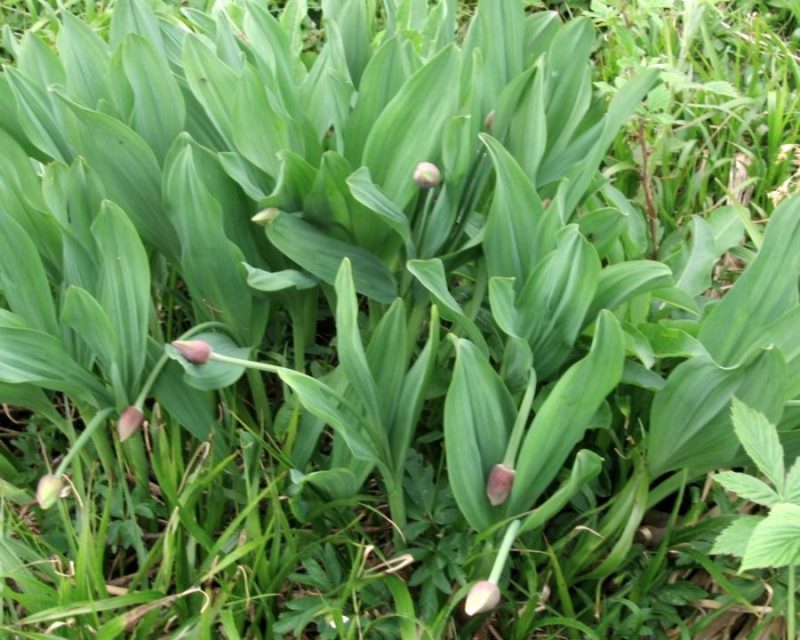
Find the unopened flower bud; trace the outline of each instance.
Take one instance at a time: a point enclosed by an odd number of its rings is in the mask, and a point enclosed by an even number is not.
[[[138,432],[141,428],[145,420],[145,416],[141,409],[135,406],[128,406],[121,414],[117,425],[117,429],[120,441],[123,442]]]
[[[63,477],[52,474],[46,474],[40,478],[37,486],[36,495],[36,499],[39,505],[43,509],[47,509],[54,505],[58,500],[64,487]]]
[[[250,218],[252,221],[258,224],[267,225],[271,224],[278,216],[281,213],[280,210],[274,207],[269,207],[260,211]]]
[[[213,350],[209,343],[202,340],[189,340],[185,341],[177,340],[171,343],[181,356],[191,363],[196,364],[205,364],[209,359]]]
[[[487,496],[491,504],[495,506],[502,504],[507,500],[514,482],[515,474],[515,470],[503,464],[495,464],[491,470],[487,484]]]
[[[497,585],[493,582],[486,580],[479,582],[472,586],[467,596],[465,604],[465,611],[468,616],[471,616],[489,611],[495,608],[499,603],[501,598],[501,594]]]
[[[492,128],[495,116],[495,110],[491,110],[485,118],[484,123],[486,130],[490,131]]]
[[[414,171],[413,178],[418,187],[425,189],[429,189],[438,186],[441,181],[441,174],[437,166],[429,162],[420,162],[416,167]]]

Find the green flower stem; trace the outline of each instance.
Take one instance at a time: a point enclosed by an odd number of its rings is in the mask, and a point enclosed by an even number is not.
[[[63,475],[74,458],[91,438],[92,436],[112,412],[111,407],[100,411],[96,414],[84,429],[73,445],[60,463],[54,474],[58,477]]]
[[[519,531],[522,521],[518,519],[511,522],[506,531],[502,542],[497,554],[488,580],[496,585],[499,580],[506,562],[512,545]]]
[[[525,431],[525,427],[530,413],[535,394],[535,390],[537,381],[535,372],[532,368],[529,378],[528,384],[519,409],[512,431],[503,461],[503,465],[511,469],[515,468],[515,464],[519,448]]]

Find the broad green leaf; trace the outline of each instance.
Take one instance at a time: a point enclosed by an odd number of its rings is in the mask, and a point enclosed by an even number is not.
[[[278,152],[293,148],[289,130],[294,124],[291,119],[275,110],[265,89],[263,82],[253,68],[247,64],[242,75],[235,84],[236,89],[231,122],[233,139],[240,153],[257,167],[273,178],[277,178],[280,168]]]
[[[773,486],[782,494],[784,486],[784,452],[775,426],[761,413],[753,409],[734,397],[732,400],[731,413],[734,431],[747,454],[755,464],[758,470],[772,482]]]
[[[458,76],[459,59],[458,50],[449,45],[410,78],[379,116],[366,141],[363,162],[369,169],[374,181],[381,186],[385,194],[401,208],[405,207],[418,189],[412,178],[415,167],[420,161],[430,161],[439,143],[437,132],[441,131],[454,110],[457,97],[456,81]]]
[[[394,277],[385,265],[373,255],[358,247],[332,237],[315,226],[292,214],[280,212],[274,215],[267,223],[266,232],[269,241],[286,256],[326,283],[333,284],[339,267],[343,258],[348,257],[351,262],[356,291],[386,305],[392,302],[396,296],[397,285]],[[303,242],[298,242],[298,238],[302,238]]]
[[[699,341],[688,333],[679,328],[666,326],[662,324],[653,324],[645,323],[637,326],[638,330],[646,337],[653,351],[654,356],[660,358],[672,358],[676,357],[685,358],[707,355],[707,351]]]
[[[337,351],[340,366],[344,372],[361,406],[365,408],[369,425],[373,429],[377,439],[385,436],[385,427],[382,422],[380,405],[377,386],[371,372],[361,338],[358,320],[358,305],[350,262],[346,257],[342,262],[335,281],[335,289],[337,298],[335,315],[336,319]]]
[[[341,36],[350,77],[357,88],[365,68],[371,59],[371,36],[369,26],[369,17],[367,13],[368,4],[360,0],[348,0],[344,5],[336,20]]]
[[[643,293],[663,288],[672,284],[672,272],[669,267],[662,263],[648,260],[634,260],[608,266],[601,272],[598,287],[587,318],[591,319],[600,309],[614,309],[634,297]]]
[[[92,28],[69,12],[64,12],[61,16],[62,22],[57,39],[59,56],[64,66],[66,75],[66,86],[70,97],[89,108],[96,109],[101,100],[110,101],[110,92],[108,79],[110,54],[108,46]]]
[[[266,292],[273,292],[280,291],[291,288],[302,290],[312,288],[318,285],[319,281],[302,272],[294,270],[284,270],[275,272],[271,272],[251,267],[250,265],[244,264],[247,271],[247,284],[254,289]]]
[[[206,391],[220,389],[232,385],[241,377],[245,370],[242,366],[219,362],[212,360],[204,364],[199,365],[187,362],[169,343],[164,347],[168,356],[179,363],[184,369],[184,382],[195,389]],[[228,337],[222,334],[209,332],[203,332],[191,336],[191,340],[201,340],[210,344],[215,353],[239,359],[248,359],[250,352],[250,348],[240,347]]]
[[[3,248],[3,256],[0,260],[0,290],[5,301],[11,310],[23,318],[30,327],[54,335],[58,334],[54,304],[44,267],[36,247],[25,230],[4,212],[0,210],[0,244]]]
[[[577,454],[568,480],[549,498],[534,510],[524,519],[520,528],[520,533],[537,529],[545,524],[562,509],[581,490],[601,472],[603,461],[602,457],[589,450],[580,450]]]
[[[51,335],[32,329],[7,326],[0,326],[0,381],[8,383],[31,383],[46,389],[62,391],[95,407],[105,406],[110,398],[107,391],[94,376],[81,367],[68,355],[60,341]]]
[[[739,571],[741,572],[756,568],[779,567],[797,564],[800,560],[800,505],[781,503],[774,506],[768,515],[756,525],[748,542]]]
[[[532,183],[508,151],[495,138],[481,134],[481,140],[487,148],[494,164],[497,177],[491,209],[486,223],[483,244],[490,276],[516,277],[517,289],[521,288],[535,267],[556,245],[555,233],[561,225],[556,215],[547,215]]]
[[[738,517],[718,535],[710,551],[711,554],[721,554],[732,555],[741,558],[745,554],[748,543],[756,527],[764,518],[763,516],[749,515],[744,515]]]
[[[374,380],[381,412],[382,423],[388,431],[398,407],[402,387],[408,366],[410,351],[405,306],[401,298],[397,298],[383,315],[371,335],[366,350],[366,356],[371,375]]]
[[[205,187],[197,169],[193,147],[187,144],[172,157],[165,178],[164,191],[167,199],[169,216],[179,235],[181,244],[181,262],[183,273],[198,313],[204,318],[223,321],[243,344],[251,344],[258,341],[263,323],[261,318],[255,318],[253,296],[247,285],[243,266],[245,257],[240,248],[226,237],[222,206]]]
[[[698,337],[704,343],[712,357],[722,365],[733,365],[742,360],[764,334],[770,323],[798,305],[798,274],[800,270],[800,251],[796,251],[800,238],[800,196],[794,196],[783,201],[770,218],[764,237],[763,245],[755,260],[737,280],[733,287],[703,320]]]
[[[786,475],[784,490],[784,497],[787,502],[800,503],[800,457],[798,457],[792,465]]]
[[[17,116],[20,127],[33,145],[51,159],[70,164],[74,157],[74,152],[66,137],[67,124],[63,107],[46,88],[38,84],[14,67],[7,67],[3,74],[7,79],[17,103]]]
[[[405,465],[405,457],[413,437],[416,426],[419,421],[426,396],[429,390],[429,383],[437,361],[440,327],[438,309],[435,305],[431,307],[428,339],[423,349],[406,375],[402,384],[390,435],[390,445],[396,467]]]
[[[279,375],[282,381],[287,384],[298,397],[301,404],[309,411],[323,420],[332,427],[342,436],[353,455],[358,459],[373,463],[378,461],[381,452],[363,431],[360,421],[348,409],[340,410],[341,399],[340,395],[321,381],[296,371],[281,368]]]
[[[521,446],[516,463],[517,472],[506,513],[515,514],[529,509],[556,476],[574,447],[580,441],[606,396],[618,385],[622,375],[625,348],[623,332],[616,318],[609,311],[601,311],[597,323],[597,327],[590,351],[585,357],[570,367],[558,381],[538,411],[529,428]]]
[[[683,252],[681,269],[676,270],[676,278],[675,285],[679,288],[694,296],[699,295],[711,287],[712,272],[718,258],[713,233],[708,224],[700,216],[692,216],[691,223],[691,242],[688,248]]]
[[[74,329],[78,335],[82,338],[101,363],[107,374],[111,372],[111,367],[115,360],[117,348],[117,341],[114,327],[106,312],[97,300],[93,297],[87,291],[76,286],[70,286],[66,291],[60,317],[62,323]]]
[[[344,127],[345,156],[354,167],[362,164],[362,153],[368,137],[375,123],[386,107],[395,96],[415,69],[413,63],[413,48],[409,43],[398,36],[393,36],[384,41],[372,57],[362,75],[356,104]]]
[[[390,199],[373,183],[367,167],[362,167],[347,178],[347,184],[353,197],[371,211],[378,215],[380,220],[399,235],[406,244],[410,258],[414,258],[414,246],[411,237],[411,232],[408,220],[403,210]]]
[[[491,467],[503,460],[510,430],[515,418],[516,410],[512,399],[499,377],[480,350],[468,340],[456,339],[456,361],[445,403],[444,416],[445,445],[450,486],[460,510],[473,529],[483,531],[493,523],[499,510],[491,506],[486,497],[486,484]]]
[[[86,158],[88,164],[101,179],[108,198],[121,207],[131,219],[142,238],[170,258],[174,259],[179,255],[177,237],[163,212],[160,184],[161,171],[155,155],[143,138],[121,122],[110,116],[84,108],[64,99],[79,123],[74,137],[75,149]]]
[[[114,363],[119,369],[124,390],[132,401],[137,392],[146,357],[147,330],[151,307],[150,294],[150,275],[149,260],[135,228],[121,209],[110,201],[105,201],[91,229],[96,240],[101,270],[100,275],[98,301],[106,311],[114,329],[115,340]]]
[[[714,238],[716,255],[720,256],[733,247],[738,246],[744,235],[744,228],[737,207],[733,205],[729,205],[718,208],[711,212],[706,221],[712,232]]]
[[[201,442],[208,440],[218,422],[214,398],[212,393],[194,388],[185,382],[181,366],[175,362],[169,362],[160,373],[153,387],[153,394],[156,400],[166,411],[173,418],[185,429]],[[222,438],[214,442],[216,447],[220,447]],[[159,352],[164,352],[159,348]]]
[[[407,264],[407,269],[423,286],[431,295],[443,318],[460,325],[469,337],[484,354],[490,353],[487,344],[475,322],[465,314],[462,308],[449,292],[443,262],[437,258],[427,260],[410,260]]]
[[[131,34],[126,37],[122,44],[122,58],[124,70],[133,92],[134,104],[132,119],[132,127],[149,145],[159,160],[163,162],[165,156],[173,141],[185,127],[186,111],[181,90],[167,63],[154,44],[139,35]]]
[[[232,148],[234,129],[233,120],[237,98],[239,78],[235,72],[218,58],[209,48],[203,39],[195,35],[190,35],[185,38],[183,49],[183,61],[186,77],[193,94],[204,108],[208,117],[225,140]]]
[[[785,402],[785,365],[779,352],[773,349],[764,351],[750,362],[738,367],[728,369],[720,368],[709,356],[699,356],[683,362],[672,371],[665,386],[655,395],[651,409],[647,456],[648,468],[653,478],[668,470],[688,467],[697,473],[734,464],[740,445],[733,431],[729,407],[734,394],[747,403],[770,416],[779,416]]]
[[[714,475],[714,480],[724,487],[727,491],[732,492],[744,499],[763,506],[771,506],[780,501],[780,497],[777,492],[762,481],[755,477],[744,473],[729,471],[724,471]]]
[[[489,281],[489,298],[492,315],[495,321],[502,331],[511,336],[520,336],[524,331],[520,324],[520,315],[515,305],[516,299],[514,288],[515,278],[509,278],[491,277]]]
[[[577,225],[570,225],[560,230],[556,238],[556,249],[548,254],[537,266],[527,279],[517,298],[518,326],[523,332],[521,336],[527,339],[532,348],[537,375],[543,379],[552,374],[567,358],[582,327],[595,316],[586,316],[596,292],[601,271],[600,260],[595,250],[579,232]]]
[[[147,39],[161,53],[163,58],[167,57],[157,18],[146,1],[142,0],[119,0],[115,4],[111,19],[109,34],[109,40],[112,48],[117,48],[128,34],[137,34]]]

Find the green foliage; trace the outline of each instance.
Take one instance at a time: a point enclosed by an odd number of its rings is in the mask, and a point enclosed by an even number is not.
[[[800,467],[783,461],[799,452],[800,197],[766,198],[789,178],[778,140],[791,125],[790,55],[767,96],[768,132],[747,120],[761,105],[750,80],[691,80],[690,56],[697,48],[717,73],[732,63],[718,16],[696,31],[710,5],[687,5],[685,23],[646,4],[632,8],[683,37],[664,63],[649,40],[600,2],[572,21],[518,0],[479,3],[347,0],[190,4],[181,8],[146,0],[117,0],[112,6],[28,4],[4,37],[5,65],[0,78],[0,403],[13,407],[14,438],[0,444],[0,503],[6,536],[0,543],[1,634],[117,637],[167,633],[179,637],[454,637],[478,632],[480,616],[453,632],[454,611],[475,579],[498,586],[505,597],[542,605],[502,605],[492,619],[502,637],[529,638],[538,631],[606,637],[697,631],[704,623],[683,623],[683,606],[709,595],[688,582],[666,586],[674,549],[700,565],[741,605],[747,590],[694,548],[713,532],[716,552],[743,557],[741,571],[794,565]],[[770,512],[703,523],[699,508],[684,509],[683,496],[706,471],[747,464],[750,458],[768,481],[733,470],[717,473],[718,484]],[[756,146],[763,136],[771,162],[749,213],[739,177],[721,206],[718,181],[698,169],[700,154],[728,166],[741,144]],[[654,552],[640,555],[636,533],[658,504],[671,501],[666,532]],[[147,416],[145,429],[120,443],[108,421],[133,408]],[[212,349],[208,363],[189,362],[172,340],[205,342]],[[39,508],[25,509],[41,476],[55,479]],[[420,162],[436,164],[438,180],[414,178]],[[710,111],[699,116],[680,97],[700,95]],[[498,466],[507,491],[486,494]],[[601,47],[593,22],[620,45]],[[640,152],[628,143],[630,121],[638,132]],[[599,623],[594,598],[608,592]]]

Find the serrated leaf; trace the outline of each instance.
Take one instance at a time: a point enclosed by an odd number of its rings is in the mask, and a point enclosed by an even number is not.
[[[763,414],[749,407],[734,396],[732,403],[731,414],[734,430],[745,451],[757,466],[758,470],[768,478],[777,489],[779,493],[783,493],[784,479],[784,452],[776,429]]]
[[[764,518],[763,516],[751,515],[739,517],[735,520],[719,534],[714,543],[710,552],[713,554],[723,554],[732,555],[741,558],[745,553],[749,541],[756,527]]]
[[[729,471],[726,471],[715,474],[714,479],[728,491],[735,493],[740,497],[763,506],[770,506],[780,501],[780,497],[774,490],[761,480],[747,474]]]
[[[800,561],[800,505],[784,503],[779,503],[773,507],[768,515],[756,525],[748,542],[739,571],[743,572],[751,569],[772,567],[776,568],[796,564]]]

